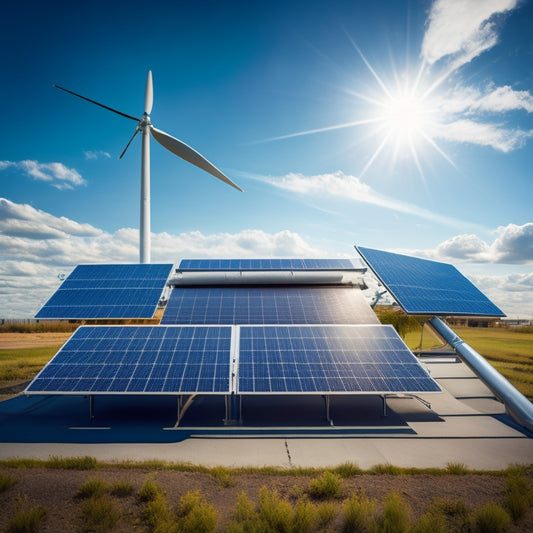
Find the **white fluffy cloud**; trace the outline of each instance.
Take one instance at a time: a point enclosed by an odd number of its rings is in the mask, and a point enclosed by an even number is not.
[[[17,204],[5,199],[0,199],[0,317],[32,317],[60,284],[59,276],[62,272],[68,274],[77,264],[90,263],[136,263],[139,258],[139,234],[137,229],[123,228],[111,234],[87,224],[81,224],[63,217],[56,217],[27,205]],[[152,261],[176,263],[183,258],[226,257],[319,257],[325,254],[309,244],[297,234],[287,230],[272,234],[259,230],[247,229],[235,234],[223,233],[207,235],[197,231],[186,234],[174,235],[166,233],[152,234]]]
[[[426,254],[446,260],[454,260],[501,264],[533,264],[533,223],[527,223],[520,226],[511,224],[497,228],[495,232],[496,238],[491,244],[484,241],[477,236],[472,234],[457,235],[440,244],[434,251]]]
[[[19,162],[7,161],[0,161],[0,171],[10,168],[15,169],[36,180],[46,182],[58,189],[72,189],[77,186],[86,185],[86,182],[80,174],[74,169],[70,168],[59,162],[43,163],[33,160],[24,160]]]
[[[264,177],[254,177],[278,188],[286,190],[305,196],[321,199],[330,197],[369,204],[429,220],[454,227],[464,227],[467,223],[406,202],[402,202],[390,197],[380,194],[355,176],[344,174],[341,170],[333,173],[309,176],[298,173],[290,173],[280,178]]]
[[[450,59],[456,67],[468,62],[496,44],[498,40],[497,25],[494,18],[499,14],[504,13],[516,7],[518,0],[436,0],[433,4],[429,14],[427,28],[422,45],[421,55],[430,65],[445,57]]]

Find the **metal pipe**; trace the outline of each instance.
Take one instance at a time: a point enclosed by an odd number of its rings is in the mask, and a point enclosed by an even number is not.
[[[528,430],[533,432],[533,404],[496,370],[478,353],[453,332],[444,322],[436,316],[428,321],[435,331],[455,349],[463,362],[480,378],[496,397],[499,400],[504,404],[509,415],[519,424]]]

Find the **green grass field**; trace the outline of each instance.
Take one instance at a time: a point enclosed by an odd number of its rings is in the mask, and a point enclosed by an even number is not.
[[[484,357],[524,395],[533,401],[533,332],[514,329],[492,328],[477,328],[453,327],[454,331],[468,344]],[[437,348],[441,345],[436,336],[432,334],[429,328],[425,326],[423,338],[423,349]],[[418,349],[420,345],[421,329],[410,331],[405,335],[404,341],[412,349]]]
[[[54,347],[49,347],[11,350],[12,349],[0,349],[0,381],[14,381],[29,380],[33,378],[38,372],[53,356],[60,349],[61,345]]]

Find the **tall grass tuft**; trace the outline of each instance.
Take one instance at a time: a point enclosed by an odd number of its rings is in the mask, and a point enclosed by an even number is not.
[[[4,492],[16,484],[17,480],[14,476],[10,475],[6,475],[0,474],[0,493]]]
[[[75,470],[91,470],[97,468],[97,460],[93,457],[86,456],[82,457],[74,457],[66,458],[55,456],[51,456],[49,460],[45,463],[50,468],[56,469]]]
[[[339,465],[333,469],[333,472],[337,474],[343,478],[348,478],[357,476],[362,474],[363,470],[356,464],[351,462],[346,462]]]
[[[533,503],[533,489],[526,479],[523,475],[511,475],[506,477],[506,485],[503,492],[504,496],[504,507],[515,522],[523,518]]]
[[[107,484],[99,478],[91,478],[84,483],[77,491],[75,497],[82,499],[86,499],[88,498],[102,496],[106,493],[107,489]]]
[[[456,475],[464,475],[468,473],[469,471],[467,467],[462,463],[447,463],[446,466],[446,472],[447,474]]]
[[[283,533],[287,533],[291,531],[292,512],[292,507],[289,502],[282,499],[277,491],[271,491],[264,485],[259,492],[259,498],[258,511],[260,519],[267,531],[274,531]]]
[[[227,488],[232,487],[236,485],[236,480],[229,469],[223,466],[219,466],[210,469],[210,474],[217,480],[219,488]]]
[[[340,476],[329,471],[325,471],[322,477],[311,481],[308,488],[308,493],[311,498],[318,499],[339,498],[343,487]]]
[[[500,505],[493,503],[489,503],[475,513],[475,522],[480,533],[498,533],[504,531],[511,523],[511,518],[507,512]]]
[[[376,501],[368,499],[364,493],[355,494],[345,501],[343,507],[343,520],[342,529],[343,533],[378,533],[379,529],[375,513]]]
[[[144,510],[144,517],[151,531],[155,533],[169,533],[177,530],[177,525],[175,515],[168,509],[166,499],[163,493],[159,492],[152,499],[148,501]]]
[[[401,475],[405,472],[402,468],[389,464],[377,464],[371,468],[369,472],[373,474],[382,474],[397,475]]]
[[[291,524],[290,531],[296,533],[308,533],[314,530],[317,519],[317,508],[305,498],[303,498],[294,506],[293,513],[291,520]]]
[[[81,530],[88,532],[104,532],[112,530],[119,521],[121,517],[121,513],[114,500],[106,498],[102,496],[93,496],[83,502],[81,513]]]
[[[46,508],[41,506],[37,506],[31,507],[27,497],[18,495],[15,500],[14,505],[14,511],[12,516],[8,523],[6,531],[9,533],[33,533],[38,531],[48,512]]]
[[[407,532],[410,526],[411,516],[411,511],[410,507],[401,495],[397,492],[391,492],[385,499],[383,514],[383,525],[382,529],[383,533],[403,533]]]
[[[134,491],[134,487],[130,482],[126,481],[116,481],[109,487],[109,491],[111,495],[121,498],[126,497],[132,495]]]

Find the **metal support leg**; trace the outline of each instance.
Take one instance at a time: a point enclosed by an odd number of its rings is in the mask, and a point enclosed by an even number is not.
[[[241,395],[232,394],[225,396],[225,414],[224,425],[233,425],[242,424],[242,399]]]
[[[330,425],[333,425],[333,422],[330,417],[330,397],[329,395],[325,395],[324,398],[325,402],[326,420]]]
[[[90,419],[91,421],[95,418],[94,413],[94,397],[93,395],[89,395],[89,409]]]
[[[387,397],[384,395],[382,395],[381,398],[382,398],[383,408],[383,412],[382,416],[385,417],[387,416]]]

